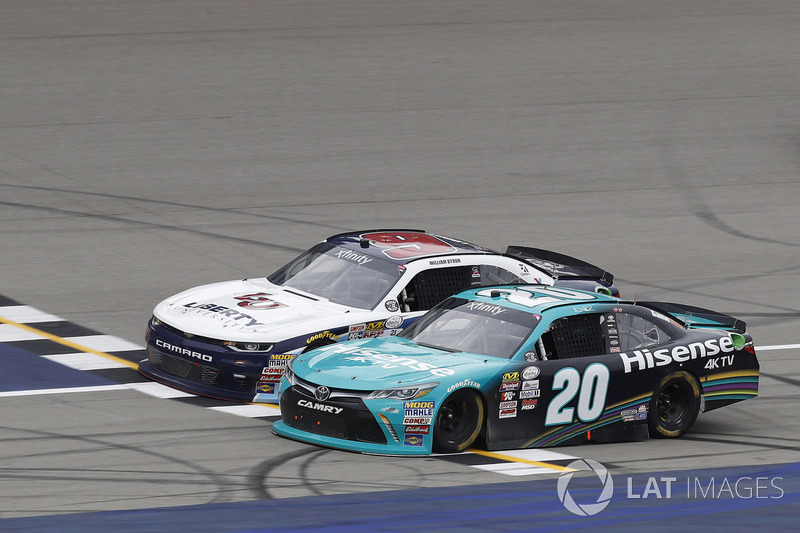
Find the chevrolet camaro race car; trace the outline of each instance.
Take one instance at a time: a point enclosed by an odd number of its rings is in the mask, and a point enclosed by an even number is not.
[[[305,350],[343,340],[390,336],[401,333],[426,311],[449,296],[468,288],[506,283],[539,283],[619,294],[609,273],[583,261],[553,252],[523,247],[509,247],[503,254],[463,241],[415,230],[376,230],[335,235],[318,244],[268,277],[224,282],[194,288],[166,299],[156,306],[146,332],[148,358],[139,363],[139,372],[153,380],[197,394],[236,401],[270,403],[277,401],[281,376],[288,360]]]
[[[745,332],[745,323],[729,316],[704,309],[676,304],[628,301],[598,293],[544,286],[519,285],[468,290],[445,300],[396,337],[358,340],[319,348],[299,356],[289,363],[282,381],[280,403],[282,419],[272,426],[277,435],[323,446],[365,453],[396,455],[421,455],[458,452],[478,444],[490,450],[538,447],[680,436],[692,427],[700,411],[708,411],[758,395],[759,368],[751,336]]]

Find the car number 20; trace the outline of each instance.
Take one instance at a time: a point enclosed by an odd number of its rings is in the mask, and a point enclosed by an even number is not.
[[[605,408],[610,377],[610,370],[604,365],[597,362],[586,367],[582,377],[579,371],[571,367],[562,368],[553,375],[552,391],[560,390],[549,403],[545,420],[545,426],[561,425],[573,422],[575,413],[580,421],[585,423],[593,421],[600,417]],[[576,407],[570,406],[576,396],[578,397]]]

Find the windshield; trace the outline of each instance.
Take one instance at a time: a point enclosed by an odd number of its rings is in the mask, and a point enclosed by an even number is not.
[[[329,300],[335,303],[365,309],[373,309],[397,282],[404,271],[395,264],[380,258],[326,243],[320,243],[268,277],[269,281],[277,285],[297,289]]]
[[[504,358],[511,358],[530,335],[542,318],[538,315],[493,304],[489,304],[461,298],[450,298],[427,313],[410,328],[400,335],[421,344],[451,351],[473,353]]]

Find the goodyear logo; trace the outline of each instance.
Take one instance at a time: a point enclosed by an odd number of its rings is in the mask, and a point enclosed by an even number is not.
[[[337,335],[332,333],[329,331],[325,331],[316,334],[310,337],[306,341],[307,345],[317,340],[326,339],[337,339],[338,337]]]
[[[502,382],[520,381],[519,380],[519,372],[507,372],[509,373],[504,373],[502,376]]]

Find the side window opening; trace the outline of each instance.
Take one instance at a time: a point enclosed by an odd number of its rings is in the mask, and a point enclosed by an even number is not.
[[[662,327],[642,317],[628,313],[617,313],[617,323],[619,335],[619,345],[620,351],[624,352],[649,347],[663,343],[671,338]]]
[[[434,269],[421,272],[415,276],[398,297],[402,310],[408,312],[428,310],[448,297],[468,288],[472,285],[472,267],[467,266]]]
[[[605,329],[603,325],[603,314],[587,314],[565,317],[554,321],[542,336],[538,345],[540,350],[544,350],[540,357],[549,359],[562,359],[600,355],[607,353]]]

